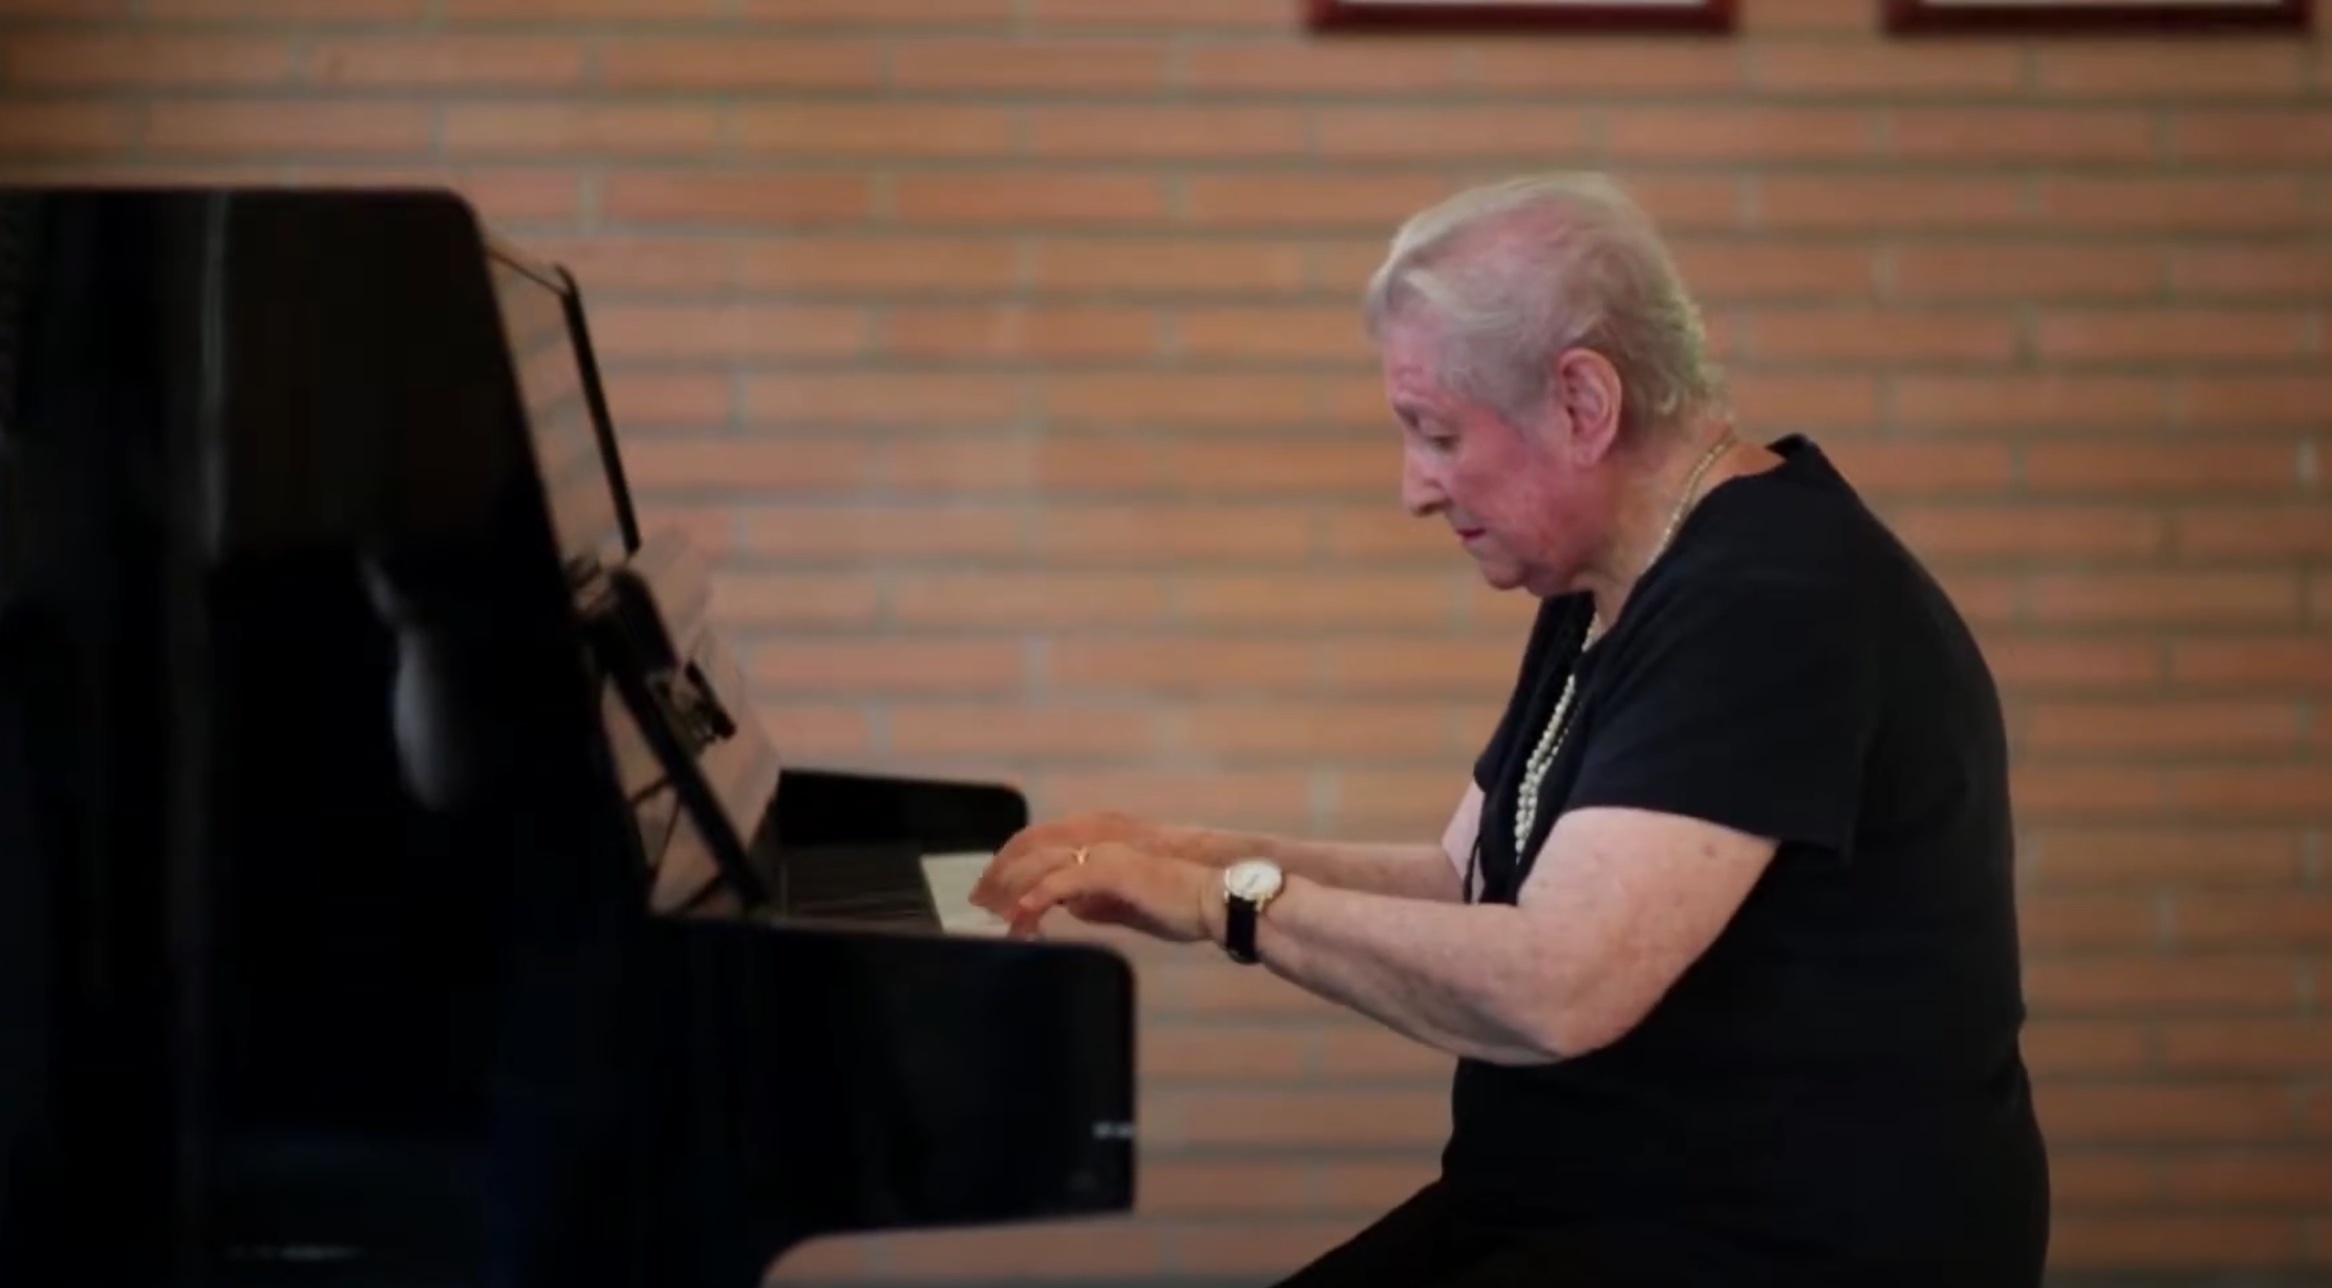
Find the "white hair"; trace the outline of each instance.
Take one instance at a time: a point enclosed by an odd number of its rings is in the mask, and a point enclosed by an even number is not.
[[[1387,320],[1420,304],[1445,330],[1439,375],[1451,392],[1488,404],[1519,424],[1537,420],[1554,357],[1568,348],[1587,347],[1609,359],[1621,378],[1623,433],[1630,437],[1668,426],[1721,398],[1719,374],[1711,364],[1700,316],[1649,217],[1613,183],[1599,175],[1558,173],[1517,178],[1467,189],[1412,217],[1399,229],[1366,291],[1365,312],[1369,334],[1378,339]]]

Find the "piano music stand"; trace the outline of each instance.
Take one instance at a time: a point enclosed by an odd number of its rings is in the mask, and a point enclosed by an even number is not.
[[[125,1285],[452,1283],[512,1288],[747,1288],[792,1246],[821,1234],[1127,1211],[1133,1189],[1133,979],[1125,961],[1103,948],[653,917],[585,670],[582,627],[564,576],[475,216],[443,192],[0,188],[0,955],[0,1283]]]

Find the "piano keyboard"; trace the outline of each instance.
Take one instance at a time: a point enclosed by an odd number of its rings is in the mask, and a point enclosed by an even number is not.
[[[948,934],[1001,936],[1008,928],[1008,923],[992,914],[971,904],[970,894],[979,877],[994,857],[989,853],[976,851],[925,855],[921,861],[923,872],[941,920],[941,929]]]

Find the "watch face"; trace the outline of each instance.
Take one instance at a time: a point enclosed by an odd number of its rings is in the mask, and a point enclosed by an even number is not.
[[[1242,899],[1259,900],[1276,893],[1282,881],[1282,874],[1278,866],[1268,860],[1250,859],[1235,864],[1225,871],[1224,883],[1227,893]]]

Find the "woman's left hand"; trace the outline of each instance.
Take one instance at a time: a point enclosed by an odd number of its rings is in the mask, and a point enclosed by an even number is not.
[[[1086,846],[1052,846],[1027,849],[999,862],[984,876],[976,903],[1009,923],[1012,937],[1033,938],[1042,915],[1058,906],[1087,923],[1127,927],[1169,942],[1191,942],[1209,937],[1208,899],[1220,900],[1220,870],[1117,842]]]

